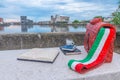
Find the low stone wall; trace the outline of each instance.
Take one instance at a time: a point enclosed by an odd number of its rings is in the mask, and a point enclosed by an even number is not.
[[[85,33],[73,32],[75,33],[36,33],[38,34],[30,33],[14,34],[0,34],[0,50],[4,50],[15,49],[27,49],[34,48],[39,47],[37,48],[52,47],[58,47],[65,44],[67,38],[70,39],[74,39],[72,40],[76,43],[75,44],[79,45],[83,45],[83,44]],[[115,43],[115,51],[119,52],[120,54],[119,48],[120,50],[120,33],[117,33],[117,35]]]
[[[66,40],[66,38],[73,39],[73,40],[77,45],[81,45],[83,44],[84,34],[85,33],[44,33],[32,34],[28,34],[24,33],[26,34],[1,34],[0,37],[0,50],[13,49],[25,49],[38,47],[40,48],[44,47],[42,48],[47,47],[57,47],[65,44]]]
[[[120,53],[120,32],[117,32],[116,36],[115,45],[115,52]]]

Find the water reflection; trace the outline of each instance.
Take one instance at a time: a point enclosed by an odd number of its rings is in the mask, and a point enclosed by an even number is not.
[[[69,32],[69,30],[68,25],[62,25],[64,26],[56,25],[52,25],[50,26],[51,28],[51,32]]]
[[[23,25],[22,23],[21,27],[21,31],[24,32],[28,32],[28,29],[33,28],[33,25]]]
[[[9,26],[0,26],[0,33],[17,33],[26,32],[30,33],[28,32],[32,33],[31,32],[36,33],[40,33],[55,32],[85,32],[86,31],[85,26],[79,26],[81,25],[74,26],[70,25],[72,26],[68,25],[11,25]]]
[[[40,33],[55,32],[85,32],[86,30],[85,26],[81,25],[73,25],[75,26],[71,25],[11,25],[9,26],[0,26],[0,33],[19,33],[23,32],[32,33]],[[117,27],[117,31],[120,31],[120,27]]]
[[[21,31],[24,32],[39,32],[43,33],[48,32],[85,32],[86,31],[85,26],[75,26],[61,25],[38,25],[34,26],[30,25],[21,25]]]
[[[0,29],[0,33],[13,33],[28,32],[33,32],[38,33],[38,32],[42,33],[51,32],[81,32],[82,30],[82,32],[86,30],[85,27],[81,26],[75,26],[61,25],[63,26],[59,25],[11,25],[9,26],[3,26],[5,27],[1,26]]]
[[[85,26],[81,25],[82,26],[78,25],[72,25],[74,26],[69,26],[69,32],[86,32],[86,30]]]
[[[0,31],[4,31],[4,27],[2,26],[0,26]]]

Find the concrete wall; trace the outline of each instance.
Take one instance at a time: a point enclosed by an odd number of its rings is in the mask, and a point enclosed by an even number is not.
[[[120,53],[120,32],[117,32],[115,44],[115,52]]]
[[[75,44],[79,45],[83,45],[84,37],[85,33],[41,33],[35,34],[27,33],[24,33],[20,34],[0,34],[0,50],[4,50],[15,49],[25,49],[34,48],[39,47],[37,48],[52,47],[58,47],[65,44],[66,38],[73,39],[73,40],[75,43]],[[115,43],[115,51],[120,53],[120,33],[117,33],[117,37]]]

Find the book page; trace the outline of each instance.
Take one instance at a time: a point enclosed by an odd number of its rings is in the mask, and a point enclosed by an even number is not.
[[[32,49],[24,53],[19,56],[19,59],[24,59],[35,60],[48,61],[53,61],[58,54],[60,52],[56,49],[45,49],[35,48],[33,49]]]

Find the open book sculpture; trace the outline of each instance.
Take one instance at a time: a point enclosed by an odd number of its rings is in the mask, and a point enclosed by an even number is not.
[[[86,50],[87,52],[88,50],[88,55],[82,60],[75,60],[73,59],[68,62],[68,64],[69,68],[76,71],[76,72],[83,73],[92,69],[96,67],[105,62],[110,62],[112,61],[113,51],[113,45],[115,38],[116,34],[116,30],[115,30],[114,26],[108,23],[104,23],[99,21],[100,19],[98,18],[95,19],[98,20],[98,22],[94,23],[96,24],[92,24],[92,23],[87,25],[87,27],[92,27],[91,30],[95,31],[94,30],[97,32],[98,30],[98,33],[93,33],[92,35],[90,31],[90,28],[87,28],[87,29],[86,33],[85,38],[88,38],[87,41],[84,42],[84,46]],[[97,34],[96,36],[95,38],[95,34]],[[94,38],[91,38],[89,37],[93,37]],[[92,41],[89,40],[92,39]],[[93,44],[92,42],[93,40]],[[89,33],[89,36],[88,35]]]
[[[59,53],[60,52],[56,49],[57,50],[49,49],[45,48],[47,49],[42,48],[44,49],[36,48],[34,48],[27,51],[28,52],[23,53],[20,55],[19,56],[17,59],[20,60],[29,61],[33,61],[42,62],[53,63],[58,55]]]

